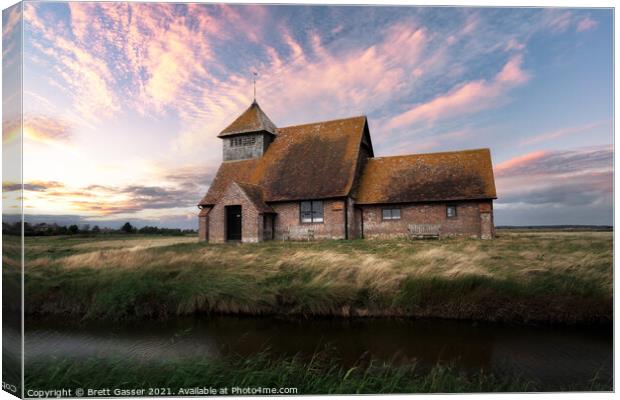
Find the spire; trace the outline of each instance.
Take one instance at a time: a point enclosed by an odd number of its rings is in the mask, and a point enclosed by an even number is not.
[[[247,109],[228,126],[219,133],[218,137],[222,138],[223,137],[246,133],[259,132],[266,132],[275,135],[277,129],[275,125],[263,111],[255,99],[248,109]]]

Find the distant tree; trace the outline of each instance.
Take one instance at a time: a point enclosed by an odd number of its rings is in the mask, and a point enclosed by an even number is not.
[[[75,234],[79,233],[79,227],[76,225],[70,225],[68,228],[69,233],[71,234]]]
[[[80,230],[81,232],[85,232],[86,233],[90,231],[90,225],[88,224],[84,224]]]
[[[136,229],[128,222],[127,222],[121,227],[121,231],[125,233],[134,233]]]
[[[101,230],[98,225],[94,225],[96,226],[93,226],[92,231],[94,233],[100,233],[101,231]]]

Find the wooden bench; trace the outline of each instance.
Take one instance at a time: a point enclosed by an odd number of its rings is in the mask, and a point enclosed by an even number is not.
[[[285,239],[288,240],[308,240],[306,241],[314,240],[314,233],[315,233],[314,229],[303,227],[294,226],[288,228],[287,233]]]
[[[439,239],[441,226],[440,224],[408,224],[408,233],[410,238],[415,239],[420,239],[435,238]]]

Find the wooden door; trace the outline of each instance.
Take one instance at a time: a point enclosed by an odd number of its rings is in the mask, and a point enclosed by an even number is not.
[[[226,240],[231,241],[242,241],[242,209],[240,205],[234,206],[226,206]]]

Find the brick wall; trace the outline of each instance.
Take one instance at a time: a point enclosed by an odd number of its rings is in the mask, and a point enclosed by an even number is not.
[[[479,202],[461,202],[449,203],[457,206],[457,216],[453,218],[446,218],[446,203],[410,204],[395,206],[401,209],[401,220],[382,220],[382,208],[392,208],[392,206],[370,205],[358,206],[362,210],[363,228],[363,238],[374,238],[407,237],[409,224],[442,224],[441,232],[442,236],[470,236],[488,238],[493,237],[492,212],[480,213],[480,203],[489,204],[490,201]],[[481,218],[481,214],[486,216]],[[485,230],[481,230],[483,225]]]
[[[226,241],[226,226],[225,222],[226,216],[226,211],[225,207],[229,205],[241,205],[242,209],[242,242],[257,242],[261,240],[263,228],[263,215],[259,213],[251,202],[247,198],[241,189],[235,184],[231,184],[217,203],[211,210],[208,215],[208,241],[214,243],[222,243]]]
[[[208,241],[208,235],[209,237],[208,228],[208,216],[210,209],[211,208],[205,208],[200,211],[199,216],[199,241]]]
[[[349,219],[349,238],[381,238],[408,237],[408,224],[442,224],[441,232],[442,236],[468,236],[491,240],[495,235],[492,201],[479,201],[448,203],[457,207],[457,215],[454,219],[446,217],[446,203],[410,204],[390,206],[386,205],[369,205],[355,206],[353,199],[347,199]],[[258,212],[242,191],[235,185],[231,185],[218,203],[210,211],[202,210],[199,219],[199,239],[217,243],[225,242],[225,206],[230,205],[242,205],[242,242],[261,242],[265,234],[267,241],[271,236],[271,221]],[[286,202],[270,204],[276,213],[274,225],[274,239],[281,240],[288,238],[290,229],[308,228],[314,229],[314,239],[345,239],[345,200],[327,200],[323,202],[324,223],[300,223],[300,202]],[[401,220],[382,220],[382,208],[401,208]]]
[[[324,217],[324,223],[302,224],[300,221],[300,202],[293,202],[271,203],[270,205],[277,214],[275,218],[275,240],[281,240],[286,238],[289,231],[289,227],[302,227],[314,230],[314,235],[315,239],[344,239],[345,235],[344,226],[344,215],[345,211],[344,200],[325,200],[323,203]]]
[[[347,216],[348,230],[348,234],[347,239],[354,239],[358,237],[359,223],[356,223],[355,201],[351,198],[347,196],[346,202],[347,200]]]
[[[481,220],[481,239],[491,239],[495,237],[494,217],[493,210],[493,206],[492,201],[479,203],[480,214]]]

